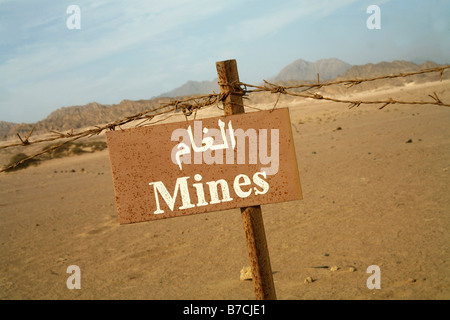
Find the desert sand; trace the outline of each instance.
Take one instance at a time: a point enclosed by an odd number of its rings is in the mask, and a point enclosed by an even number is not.
[[[303,200],[262,206],[266,234],[277,296],[279,300],[333,299],[450,299],[450,108],[426,105],[390,105],[379,111],[376,105],[364,105],[349,110],[344,104],[305,100],[294,101],[281,98],[277,107],[289,107],[290,111],[303,196]],[[100,152],[47,161],[37,166],[14,172],[0,174],[0,299],[254,299],[253,282],[239,280],[241,268],[249,265],[244,233],[239,209],[119,226],[108,151]],[[360,98],[390,98],[410,100],[431,99],[427,95],[435,91],[443,101],[450,101],[450,81],[444,81],[360,93]],[[78,265],[81,271],[81,289],[69,290],[66,285],[69,265]],[[370,275],[366,271],[370,265],[379,265],[381,289],[368,289],[366,282]],[[199,116],[211,116],[220,110],[199,111]],[[272,103],[257,108],[272,108],[275,95]]]

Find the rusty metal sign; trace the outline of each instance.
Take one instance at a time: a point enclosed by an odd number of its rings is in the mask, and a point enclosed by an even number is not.
[[[264,111],[143,127],[106,132],[120,224],[132,223],[208,212],[302,199],[302,194],[288,108],[283,108],[270,111]]]

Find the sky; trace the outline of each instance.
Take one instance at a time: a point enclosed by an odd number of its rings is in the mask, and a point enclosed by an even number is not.
[[[328,58],[337,58],[354,65],[397,60],[405,60],[421,63],[428,60],[443,64],[450,64],[450,1],[446,0],[290,0],[163,0],[92,0],[0,0],[0,120],[19,123],[40,121],[58,108],[89,103],[116,104],[125,99],[133,100],[148,99],[183,85],[187,80],[202,81],[217,78],[215,62],[236,58],[241,81],[254,84],[277,75],[282,68],[298,59],[313,61]],[[379,29],[369,29],[366,22],[375,13],[366,11],[371,4],[380,7]],[[73,5],[79,7],[79,13],[67,9]],[[72,27],[78,22],[79,28]]]

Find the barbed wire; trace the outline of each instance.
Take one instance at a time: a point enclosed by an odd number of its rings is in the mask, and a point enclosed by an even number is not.
[[[212,93],[213,94],[195,96],[182,99],[174,99],[155,108],[151,109],[99,126],[86,130],[74,133],[73,129],[66,133],[50,130],[54,136],[49,138],[39,139],[32,141],[29,140],[34,130],[34,126],[24,139],[17,133],[20,142],[8,144],[0,146],[0,150],[13,147],[28,146],[40,143],[68,139],[60,143],[49,147],[39,152],[33,154],[19,161],[0,169],[0,173],[14,168],[23,163],[46,153],[56,150],[64,145],[75,141],[82,138],[89,138],[102,132],[115,130],[128,123],[141,120],[135,127],[148,126],[166,120],[170,115],[166,118],[152,122],[149,122],[157,116],[170,113],[179,114],[180,110],[187,120],[192,114],[196,115],[198,110],[215,105],[219,108],[219,104],[227,98],[228,94],[224,94]],[[435,92],[427,96],[432,97],[432,101],[407,101],[397,100],[390,98],[386,100],[352,100],[329,97],[316,93],[308,92],[308,90],[337,85],[346,85],[348,88],[365,82],[369,82],[386,79],[402,78],[427,73],[439,73],[441,82],[444,70],[450,69],[450,65],[446,66],[426,69],[414,72],[393,74],[376,77],[359,79],[347,79],[320,83],[318,74],[318,82],[314,84],[306,84],[304,83],[292,86],[283,86],[268,82],[264,80],[265,85],[255,85],[239,82],[229,84],[219,83],[222,86],[230,86],[235,87],[233,91],[244,96],[252,93],[267,92],[278,95],[272,110],[275,109],[282,94],[297,97],[328,101],[348,104],[348,108],[358,107],[363,104],[380,104],[379,110],[391,104],[416,105],[434,105],[450,107],[450,104],[442,102],[442,101]],[[293,92],[294,89],[304,89],[301,93]]]
[[[445,66],[425,69],[418,71],[406,73],[401,73],[390,75],[385,75],[376,77],[359,79],[346,79],[320,83],[319,78],[317,83],[311,84],[302,84],[290,86],[278,86],[274,84],[264,81],[267,84],[272,87],[281,87],[285,90],[294,89],[304,88],[311,89],[319,89],[323,87],[331,86],[336,85],[345,85],[349,88],[356,85],[366,82],[370,82],[378,80],[408,77],[421,74],[430,73],[435,73],[439,72],[440,76],[440,81],[442,81],[443,72],[448,69],[450,69],[450,65]],[[266,91],[270,91],[268,87],[264,86],[260,86],[243,83],[239,83],[247,88],[251,87],[256,89],[250,90],[246,90],[248,93]]]
[[[411,101],[397,100],[390,98],[386,100],[372,100],[368,101],[360,100],[350,100],[327,97],[317,93],[301,93],[289,92],[286,87],[276,85],[265,82],[272,87],[265,87],[258,92],[268,91],[267,92],[283,94],[297,97],[308,98],[319,100],[331,101],[333,102],[349,104],[349,108],[357,107],[363,104],[382,104],[382,106],[378,109],[382,109],[390,104],[418,105],[437,105],[441,106],[450,107],[450,104],[443,103],[434,91],[433,95],[429,95],[434,101]]]
[[[142,126],[144,122],[151,121],[155,116],[181,111],[187,117],[191,115],[198,110],[213,105],[217,105],[226,98],[227,94],[216,94],[212,94],[171,101],[156,108],[145,111],[107,124],[102,126],[94,126],[94,128],[76,133],[71,128],[70,132],[63,133],[52,130],[50,131],[56,136],[43,139],[28,141],[34,129],[33,127],[24,140],[17,134],[22,143],[14,143],[0,146],[0,149],[22,146],[28,146],[45,142],[49,142],[64,139],[70,139],[63,142],[45,149],[37,153],[35,153],[19,161],[0,169],[0,173],[14,168],[21,164],[26,162],[41,155],[55,150],[68,143],[73,142],[79,139],[87,137],[89,138],[95,135],[98,135],[104,131],[113,130],[117,128],[122,129],[121,126],[134,121],[141,120],[145,120],[135,126],[137,127]]]

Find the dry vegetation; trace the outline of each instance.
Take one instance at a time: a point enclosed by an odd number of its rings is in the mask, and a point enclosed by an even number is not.
[[[41,162],[53,159],[66,157],[88,153],[93,153],[97,151],[101,151],[107,148],[106,142],[102,141],[83,141],[79,142],[74,142],[68,143],[54,150],[45,153],[35,158],[31,159],[12,168],[6,170],[5,172],[10,172],[15,171],[29,167],[31,165],[35,166],[40,164]],[[8,167],[25,159],[30,156],[22,152],[13,154],[10,159],[9,163],[4,166]],[[50,144],[46,146],[42,149],[43,151],[50,148],[58,143],[54,144]]]

